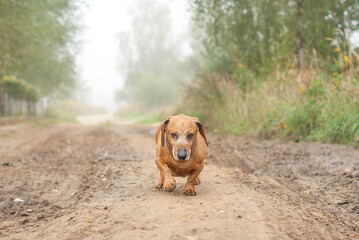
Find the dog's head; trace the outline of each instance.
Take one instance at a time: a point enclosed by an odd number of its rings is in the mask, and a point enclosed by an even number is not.
[[[175,160],[184,161],[189,160],[193,143],[196,141],[197,135],[198,133],[202,135],[207,145],[206,135],[204,126],[199,122],[198,118],[187,116],[182,114],[175,116],[170,116],[162,123],[161,128],[161,141],[162,147],[167,146],[172,153]]]

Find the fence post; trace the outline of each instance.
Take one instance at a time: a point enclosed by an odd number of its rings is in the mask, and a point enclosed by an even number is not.
[[[0,116],[5,116],[5,103],[4,105],[5,98],[3,82],[3,74],[4,73],[0,72]]]
[[[49,117],[49,112],[50,104],[50,100],[51,99],[47,98],[46,105],[46,116]]]
[[[4,112],[4,116],[7,115],[8,111],[8,96],[6,92],[4,92],[3,99],[4,109],[3,107]]]
[[[22,104],[23,100],[21,99],[19,99],[19,107],[20,109],[19,114],[22,115],[23,115],[22,112],[23,114]]]
[[[34,116],[37,116],[37,108],[36,110],[37,106],[37,102],[35,101],[34,101]]]
[[[19,106],[18,99],[15,99],[14,103],[15,101],[15,116],[19,115]]]
[[[31,114],[31,109],[30,102],[28,101],[26,102],[27,108],[27,115],[30,116]]]
[[[12,113],[12,99],[9,95],[8,97],[8,113],[11,117]]]

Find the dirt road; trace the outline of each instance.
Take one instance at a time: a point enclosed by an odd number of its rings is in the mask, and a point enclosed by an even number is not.
[[[127,123],[98,125],[62,124],[32,124],[14,123],[0,126],[0,239],[7,239],[359,239],[359,152],[353,148],[315,143],[297,143],[281,141],[264,141],[244,138],[209,136],[208,163],[201,175],[202,184],[196,187],[198,196],[190,197],[182,195],[185,179],[177,178],[177,188],[173,194],[153,189],[159,179],[159,172],[154,162],[154,127],[132,125]]]

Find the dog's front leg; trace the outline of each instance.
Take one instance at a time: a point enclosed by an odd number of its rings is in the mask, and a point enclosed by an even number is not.
[[[184,194],[188,196],[194,196],[196,195],[195,186],[196,180],[201,171],[202,171],[203,167],[201,169],[197,169],[192,171],[187,179],[187,183],[185,185],[184,190]]]
[[[163,186],[163,187],[166,191],[170,192],[174,191],[176,187],[176,183],[172,175],[171,170],[162,160],[161,162],[161,158],[156,157],[156,159],[155,161],[160,171],[160,183],[156,186]]]

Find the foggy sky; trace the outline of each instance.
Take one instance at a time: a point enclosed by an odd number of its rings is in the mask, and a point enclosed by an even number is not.
[[[86,0],[88,7],[83,7],[84,18],[83,23],[85,27],[80,38],[83,43],[81,47],[82,50],[77,59],[78,69],[81,79],[87,88],[91,89],[91,92],[87,94],[86,99],[91,104],[104,106],[111,112],[116,111],[116,105],[114,101],[114,95],[115,89],[121,89],[124,79],[117,69],[119,51],[117,35],[121,32],[130,28],[131,23],[131,19],[128,15],[128,8],[135,4],[136,0],[104,0],[100,1],[92,0]],[[190,17],[187,11],[185,1],[177,0],[166,1],[164,0],[156,0],[164,2],[170,6],[173,23],[173,30],[176,35],[187,31]]]

